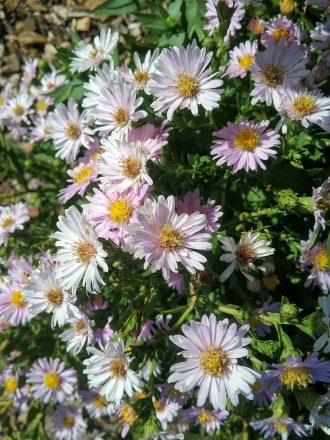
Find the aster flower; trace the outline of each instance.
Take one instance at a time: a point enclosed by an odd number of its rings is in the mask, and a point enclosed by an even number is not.
[[[25,92],[21,92],[15,97],[13,97],[8,101],[4,111],[4,117],[9,120],[6,122],[10,125],[24,123],[28,125],[31,123],[29,117],[33,111],[31,108],[33,104],[33,97]]]
[[[311,233],[308,241],[302,241],[303,250],[302,255],[300,259],[301,266],[303,270],[307,269],[310,272],[304,285],[306,287],[312,286],[312,288],[316,286],[320,288],[324,294],[328,294],[330,290],[330,269],[327,250],[327,246],[326,241],[324,244],[319,243],[310,248],[311,239],[314,237]]]
[[[322,308],[324,316],[322,319],[323,324],[324,324],[326,329],[324,333],[315,341],[314,346],[314,351],[322,351],[325,353],[329,353],[330,351],[330,297],[328,296],[326,297],[319,297],[318,301],[321,308]]]
[[[172,195],[166,199],[162,196],[159,196],[157,201],[149,199],[146,200],[142,209],[140,209],[138,216],[138,223],[132,225],[127,228],[131,235],[130,242],[135,258],[145,258],[145,269],[149,266],[153,272],[161,269],[165,280],[168,280],[171,272],[178,273],[178,264],[182,264],[190,273],[195,274],[196,270],[204,270],[205,257],[194,250],[211,250],[211,245],[209,242],[210,234],[200,232],[207,224],[206,217],[198,212],[189,215],[185,214],[177,215],[175,212],[175,200]]]
[[[313,41],[311,46],[312,50],[316,51],[320,50],[322,55],[322,59],[326,62],[327,66],[330,67],[330,47],[329,49],[330,41],[330,18],[328,15],[326,22],[322,23],[318,22],[316,26],[315,30],[311,31],[310,34],[311,38]]]
[[[0,290],[0,318],[8,323],[12,326],[23,325],[30,319],[29,310],[29,305],[24,299],[23,291],[21,285],[15,282],[14,283],[8,284],[3,285]]]
[[[106,416],[111,416],[115,410],[115,406],[112,404],[107,404],[103,396],[100,395],[96,389],[94,389],[87,392],[81,392],[81,394],[85,408],[91,418],[100,418]]]
[[[47,117],[40,117],[36,119],[35,119],[30,127],[29,134],[29,135],[31,142],[37,142],[43,140],[48,140],[49,138],[49,125]]]
[[[135,221],[137,217],[137,211],[143,200],[149,185],[145,185],[136,192],[129,188],[123,192],[103,192],[94,188],[94,195],[86,198],[90,202],[86,207],[86,216],[90,223],[94,226],[98,236],[106,239],[110,239],[118,245],[125,244],[129,238],[129,235],[126,231],[125,227]]]
[[[129,82],[133,82],[136,88],[140,90],[144,90],[146,94],[150,94],[149,87],[149,83],[151,75],[155,70],[155,64],[158,58],[159,54],[159,50],[158,48],[153,51],[153,53],[149,50],[145,56],[144,61],[142,62],[137,52],[134,53],[134,60],[135,68],[133,72],[130,70],[128,74],[124,74],[124,78],[128,80]]]
[[[158,162],[163,152],[163,147],[167,144],[167,140],[169,133],[170,129],[167,125],[166,121],[159,126],[156,126],[152,124],[148,123],[141,126],[132,128],[128,135],[128,141],[135,144],[139,148],[141,152],[147,155],[148,159],[153,161]]]
[[[5,117],[7,103],[11,97],[13,86],[10,82],[7,82],[7,83],[4,87],[0,92],[0,120],[4,119]]]
[[[90,315],[100,310],[106,310],[108,306],[108,302],[102,299],[101,295],[96,294],[95,296],[88,301],[84,308],[85,314]]]
[[[0,385],[3,389],[4,398],[5,397],[15,400],[19,398],[20,394],[19,385],[19,370],[14,370],[14,368],[11,364],[3,369],[0,373]]]
[[[262,406],[269,407],[269,404],[276,399],[277,395],[274,391],[274,387],[271,380],[265,372],[262,372],[260,377],[251,387],[252,391],[254,395],[254,403],[258,406]]]
[[[142,153],[136,144],[131,144],[124,140],[120,140],[113,138],[102,139],[101,143],[105,151],[100,156],[99,172],[101,176],[100,180],[106,190],[110,192],[123,192],[131,188],[137,191],[145,183],[151,186],[153,182],[149,175],[146,167],[147,157],[145,153]]]
[[[230,78],[237,77],[244,78],[249,71],[250,71],[255,59],[255,55],[258,49],[257,41],[249,42],[251,41],[245,41],[247,42],[241,43],[229,52],[230,59],[228,68],[226,70],[224,75],[228,75]]]
[[[87,376],[90,388],[98,388],[101,395],[106,397],[109,402],[120,403],[125,392],[130,397],[134,395],[134,390],[140,391],[140,382],[137,376],[128,366],[132,360],[125,352],[125,347],[122,339],[118,338],[117,342],[108,341],[105,347],[100,350],[90,346],[87,350],[93,356],[83,361],[87,368],[83,371]]]
[[[119,36],[118,32],[111,32],[111,29],[106,30],[101,28],[100,35],[95,36],[92,44],[86,44],[81,41],[78,46],[73,52],[75,55],[70,64],[70,69],[72,73],[77,72],[82,72],[90,69],[93,70],[97,66],[106,60],[110,60],[113,52],[117,44]]]
[[[255,62],[252,67],[251,72],[252,78],[255,86],[251,93],[252,99],[252,105],[259,101],[266,102],[266,106],[274,105],[276,109],[280,109],[281,97],[280,93],[284,84],[296,85],[304,78],[308,75],[309,71],[305,68],[307,60],[304,53],[303,49],[295,43],[286,46],[285,39],[282,37],[278,43],[271,42],[266,50],[262,52],[257,52],[255,58]]]
[[[108,340],[113,338],[116,334],[116,333],[110,326],[110,324],[113,318],[112,316],[109,316],[105,325],[103,328],[96,328],[93,333],[93,338],[92,343],[95,345],[99,344],[104,345],[106,344]]]
[[[253,277],[248,273],[257,269],[264,270],[266,269],[262,266],[255,266],[254,261],[258,259],[266,257],[273,254],[276,249],[269,247],[270,242],[259,238],[259,233],[253,232],[242,233],[242,234],[238,244],[237,245],[232,237],[218,237],[222,245],[223,250],[228,252],[220,256],[220,261],[224,261],[230,264],[220,277],[221,282],[226,281],[229,276],[233,273],[236,267],[237,267],[248,280],[253,280]]]
[[[24,203],[19,202],[19,203],[13,205],[7,206],[0,206],[0,244],[6,244],[8,239],[9,234],[14,232],[16,230],[23,230],[24,226],[22,225],[27,222],[30,218],[27,207]]]
[[[41,78],[40,83],[40,92],[44,94],[47,93],[51,92],[67,83],[68,81],[65,75],[60,74],[55,70],[51,71],[53,72],[47,73]]]
[[[180,407],[177,403],[170,400],[166,398],[162,398],[158,400],[154,397],[152,399],[154,408],[155,410],[156,416],[160,423],[163,430],[167,429],[169,423],[172,423],[175,418],[177,417]]]
[[[154,326],[154,321],[149,319],[145,321],[142,326],[139,334],[137,338],[137,341],[143,340],[146,341],[152,340],[156,331],[155,327]]]
[[[34,268],[32,262],[32,256],[30,256],[26,259],[21,257],[20,258],[16,257],[13,258],[8,266],[8,275],[11,281],[23,284],[28,282],[30,275]]]
[[[167,281],[168,286],[173,289],[174,289],[180,294],[182,294],[184,292],[186,285],[185,287],[185,283],[184,276],[180,273],[179,272],[177,273],[171,272],[170,275],[169,279]]]
[[[261,37],[261,42],[264,46],[268,46],[270,42],[274,41],[277,44],[282,37],[285,39],[286,44],[289,44],[293,42],[300,44],[301,32],[299,28],[295,23],[284,16],[277,16],[279,17],[272,18],[269,22],[265,22],[265,31]]]
[[[85,315],[81,314],[81,315],[69,319],[67,323],[71,326],[69,329],[64,331],[60,336],[60,338],[63,342],[67,342],[66,351],[72,351],[73,354],[76,355],[82,350],[85,345],[90,345],[92,341],[93,336],[93,332],[92,327],[94,324],[94,322],[89,320]]]
[[[88,149],[92,140],[91,135],[93,134],[93,130],[88,127],[88,121],[86,118],[84,113],[80,114],[79,113],[77,105],[73,98],[69,98],[67,106],[62,103],[58,105],[54,112],[50,113],[48,117],[49,131],[49,136],[52,138],[56,152],[56,156],[59,157],[69,163],[76,159],[81,146],[83,146]]]
[[[48,112],[48,108],[52,105],[54,101],[51,97],[45,96],[41,96],[37,101],[35,104],[35,110],[38,116],[40,117],[44,117],[46,116]]]
[[[182,393],[176,389],[174,387],[172,384],[164,383],[165,384],[160,384],[156,386],[157,390],[161,392],[162,397],[163,397],[178,404],[181,407],[187,403],[189,397],[189,393]]]
[[[29,370],[26,375],[27,379],[27,383],[31,384],[31,390],[35,399],[44,403],[55,402],[63,403],[63,402],[72,397],[73,393],[75,390],[77,382],[76,372],[72,369],[65,369],[65,365],[58,358],[52,359],[43,358],[36,361]]]
[[[52,417],[52,427],[54,434],[55,438],[59,440],[80,440],[85,431],[86,431],[87,425],[83,418],[81,409],[70,405],[59,405],[56,409]]]
[[[114,88],[116,84],[118,79],[116,73],[114,69],[113,61],[111,59],[109,63],[95,69],[95,75],[90,75],[88,83],[84,83],[83,87],[86,91],[83,98],[82,103],[82,107],[88,109],[92,109],[98,106],[100,97],[102,90],[106,90],[110,91]]]
[[[255,35],[260,35],[264,32],[265,28],[265,21],[259,18],[260,17],[256,17],[252,19],[248,22],[247,29]]]
[[[250,424],[253,429],[258,430],[263,434],[265,439],[271,438],[277,434],[279,434],[282,440],[288,440],[289,433],[293,433],[299,437],[305,436],[309,436],[310,432],[310,426],[306,424],[299,423],[290,418],[278,417],[273,416],[259,421],[251,422]]]
[[[161,374],[161,370],[159,362],[151,361],[149,358],[144,365],[140,370],[138,374],[138,377],[146,382],[149,382],[151,377],[157,377]]]
[[[107,254],[103,249],[102,245],[97,239],[95,231],[92,227],[80,213],[75,206],[71,206],[69,209],[65,210],[65,216],[59,216],[59,220],[57,223],[58,231],[52,235],[57,240],[55,244],[59,249],[53,258],[57,264],[55,270],[55,278],[60,280],[62,285],[67,289],[71,289],[75,292],[81,280],[84,287],[86,287],[86,291],[91,293],[100,292],[99,283],[104,284],[99,272],[98,265],[103,271],[108,272],[108,267],[105,261]]]
[[[155,72],[151,75],[151,79],[149,83],[149,90],[157,99],[151,105],[155,112],[159,114],[167,110],[167,119],[171,120],[174,112],[178,109],[188,108],[194,116],[198,115],[198,105],[202,105],[204,109],[210,111],[214,108],[218,107],[218,103],[222,90],[218,88],[224,83],[219,79],[213,79],[216,74],[212,72],[209,66],[212,58],[212,52],[207,53],[205,48],[200,49],[195,40],[186,47],[173,47],[163,50],[158,59],[155,68]]]
[[[319,397],[314,404],[312,408],[310,413],[309,420],[313,428],[319,428],[323,430],[327,435],[330,435],[330,390],[326,394]]]
[[[242,27],[240,23],[246,13],[243,7],[243,2],[239,0],[224,0],[228,8],[234,8],[233,12],[230,18],[230,23],[225,36],[224,37],[224,42],[229,44],[230,37],[233,37],[236,33],[236,31]],[[222,0],[206,0],[206,6],[205,4],[207,10],[204,16],[206,22],[203,28],[211,35],[220,27],[220,23],[217,11],[217,7]]]
[[[134,423],[138,418],[138,414],[137,414],[132,406],[128,404],[122,404],[124,405],[120,405],[117,409],[117,415],[119,418],[119,423],[122,429],[121,433],[121,437],[124,438],[127,434],[129,430]]]
[[[55,278],[54,272],[53,268],[46,268],[42,270],[36,270],[32,273],[28,284],[24,286],[24,299],[29,305],[29,312],[31,317],[34,317],[43,312],[52,313],[51,325],[53,329],[56,325],[63,326],[70,317],[79,315],[79,310],[73,303],[75,302],[76,298],[62,288],[61,284]]]
[[[222,426],[229,415],[229,411],[210,410],[203,408],[198,408],[194,406],[188,409],[187,409],[180,412],[181,417],[188,421],[194,421],[196,426],[200,426],[205,430],[208,435],[211,435]]]
[[[325,227],[325,220],[324,216],[326,215],[330,208],[330,177],[325,181],[323,182],[321,186],[317,188],[313,188],[313,193],[312,198],[313,204],[313,208],[315,220],[314,230],[320,226],[321,226],[324,231]]]
[[[175,388],[182,392],[187,392],[198,386],[199,388],[197,402],[197,406],[202,407],[208,398],[215,409],[225,410],[227,395],[234,406],[237,406],[239,401],[238,396],[242,394],[249,399],[253,399],[253,395],[250,387],[260,375],[247,367],[238,364],[237,360],[248,355],[248,350],[244,347],[250,343],[250,339],[244,337],[250,326],[244,325],[238,329],[236,324],[229,325],[228,320],[218,321],[212,313],[209,317],[203,316],[201,322],[191,321],[190,325],[183,325],[182,330],[185,336],[177,335],[169,337],[172,342],[184,350],[181,354],[185,357],[185,361],[171,366],[172,373],[167,382],[175,382]]]

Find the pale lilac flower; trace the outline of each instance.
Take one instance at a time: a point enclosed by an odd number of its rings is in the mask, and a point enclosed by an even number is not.
[[[227,75],[231,78],[237,77],[244,78],[251,69],[255,59],[255,55],[258,49],[258,45],[256,41],[251,42],[249,41],[245,41],[247,42],[241,43],[229,52],[230,59],[229,61],[229,65],[226,70],[224,76]]]
[[[11,281],[23,284],[28,282],[30,275],[34,268],[32,262],[32,255],[26,259],[19,257],[14,257],[11,261],[9,266],[8,264],[8,275]]]
[[[90,69],[93,70],[97,66],[106,60],[110,60],[112,58],[112,54],[117,44],[119,36],[118,32],[111,32],[111,29],[106,30],[101,28],[100,34],[93,38],[93,43],[86,44],[80,40],[78,47],[73,52],[75,55],[71,61],[70,66],[71,73],[78,72],[83,72]]]
[[[54,262],[51,255],[51,250],[49,249],[42,251],[42,254],[40,258],[40,264],[42,269],[54,268]]]
[[[110,326],[110,324],[113,318],[112,316],[108,316],[107,322],[103,328],[96,328],[93,333],[93,338],[92,343],[95,345],[99,344],[104,345],[106,344],[108,340],[112,339],[116,334],[116,333]]]
[[[53,72],[47,73],[41,78],[40,83],[40,92],[44,94],[47,93],[51,92],[67,83],[69,81],[68,80],[65,75],[60,74],[55,70],[51,71]]]
[[[243,2],[239,0],[224,0],[227,7],[234,8],[232,16],[230,18],[230,23],[225,36],[224,37],[224,42],[229,44],[230,37],[233,37],[236,33],[237,30],[241,28],[241,22],[244,16],[245,12],[243,6]],[[218,4],[223,0],[206,0],[206,6],[205,4],[207,10],[204,16],[206,20],[204,27],[205,30],[211,35],[220,27],[220,23],[217,11]]]
[[[91,110],[97,107],[99,103],[100,96],[103,90],[107,90],[110,92],[115,86],[117,82],[117,76],[113,64],[112,60],[110,60],[109,64],[105,64],[101,67],[97,67],[95,70],[95,75],[90,75],[88,83],[84,83],[83,87],[87,91],[84,93],[84,97],[82,101],[82,107]]]
[[[92,314],[100,310],[104,310],[107,309],[108,305],[108,302],[102,299],[102,297],[100,295],[96,294],[93,298],[88,301],[84,308],[85,313],[88,315]]]
[[[262,52],[257,52],[255,58],[255,62],[252,67],[251,72],[252,78],[255,86],[251,93],[253,105],[259,101],[266,102],[266,106],[274,105],[276,109],[280,109],[281,97],[280,93],[284,84],[287,85],[295,85],[308,75],[309,71],[305,68],[307,60],[302,47],[294,43],[287,45],[283,36],[278,43],[271,42],[266,50]]]
[[[101,396],[95,388],[91,390],[86,392],[81,392],[81,394],[85,408],[91,418],[100,418],[106,416],[111,416],[115,410],[115,406],[112,404],[108,404],[103,396]]]
[[[177,403],[165,398],[162,398],[158,400],[154,397],[152,399],[157,419],[159,420],[162,429],[165,430],[167,429],[169,423],[172,423],[177,416],[179,411],[180,407]]]
[[[0,93],[0,121],[6,117],[6,106],[11,96],[12,92],[13,85],[8,81]]]
[[[89,320],[85,315],[81,314],[79,316],[73,317],[69,319],[67,323],[70,325],[70,328],[66,330],[60,335],[60,339],[64,342],[67,342],[66,349],[67,352],[72,351],[73,354],[76,355],[82,350],[85,345],[87,346],[91,344],[93,336],[93,332],[92,327],[94,324],[94,322]]]
[[[270,242],[259,238],[259,232],[245,232],[247,233],[242,233],[238,244],[237,245],[232,237],[224,237],[220,236],[218,237],[222,245],[222,249],[227,252],[220,257],[220,261],[224,261],[230,263],[226,270],[221,274],[220,278],[221,282],[225,282],[234,271],[237,267],[248,280],[252,280],[255,278],[249,272],[258,270],[265,271],[265,266],[257,266],[254,264],[255,260],[263,258],[272,255],[276,249],[270,247]]]
[[[11,399],[17,400],[20,396],[19,381],[19,376],[20,370],[14,369],[13,365],[7,365],[0,373],[0,385],[3,389],[3,393],[4,397]]]
[[[128,142],[135,143],[140,150],[147,155],[148,159],[158,163],[163,152],[163,148],[167,143],[167,139],[169,135],[170,129],[165,120],[160,126],[156,126],[152,124],[148,123],[141,126],[132,128],[128,135]]]
[[[327,62],[326,63],[329,68],[330,66],[330,16],[328,16],[326,22],[322,23],[318,22],[316,26],[315,30],[311,31],[310,34],[311,38],[313,41],[311,45],[312,50],[316,51],[321,50],[322,59]]]
[[[293,42],[300,44],[301,34],[300,28],[291,20],[284,16],[280,16],[273,18],[268,22],[264,23],[265,27],[265,31],[261,37],[261,43],[267,47],[269,43],[274,41],[277,44],[282,37],[285,39],[285,43],[289,44]]]
[[[187,403],[189,397],[189,393],[182,393],[176,389],[174,387],[172,384],[164,383],[165,384],[160,384],[156,386],[157,390],[161,392],[162,397],[163,397],[178,404],[181,407]]]
[[[22,75],[21,80],[20,89],[25,89],[31,84],[33,80],[36,76],[38,63],[38,59],[36,58],[28,59],[24,62]]]
[[[325,181],[323,182],[321,186],[317,188],[313,188],[313,193],[312,198],[313,204],[313,208],[315,220],[314,230],[321,226],[324,231],[325,227],[325,220],[324,215],[329,211],[330,207],[330,177]]]
[[[31,389],[34,399],[38,400],[43,403],[56,402],[62,403],[71,398],[76,388],[77,382],[76,372],[72,369],[66,369],[64,364],[59,358],[51,359],[43,358],[36,361],[29,370],[26,375],[27,379],[27,383],[31,384]]]
[[[4,110],[4,117],[9,121],[5,121],[10,125],[19,124],[24,123],[28,125],[31,123],[29,117],[33,111],[31,108],[33,104],[33,97],[25,92],[20,92],[17,96],[12,98],[8,101],[6,106]]]
[[[324,294],[328,294],[330,290],[330,270],[327,250],[327,246],[326,242],[322,244],[318,243],[311,247],[310,245],[312,237],[312,234],[310,234],[310,238],[306,241],[302,241],[303,250],[302,255],[300,259],[301,266],[303,270],[307,270],[310,272],[304,285],[306,287],[312,286],[312,288],[316,286],[320,288]]]
[[[140,370],[138,374],[138,377],[146,382],[150,381],[151,376],[156,377],[157,377],[161,374],[161,370],[160,365],[158,362],[148,359],[141,369]]]
[[[35,104],[35,109],[37,116],[42,117],[46,117],[48,112],[48,108],[52,105],[53,105],[54,100],[50,97],[46,96],[40,96]]]
[[[125,352],[125,347],[122,339],[118,338],[117,342],[108,341],[106,345],[99,350],[91,346],[86,350],[93,356],[83,361],[87,368],[83,371],[87,376],[90,388],[98,388],[101,395],[106,397],[109,402],[120,403],[125,392],[130,397],[134,395],[134,390],[140,391],[140,382],[137,375],[128,367],[132,359]]]
[[[142,326],[139,334],[137,338],[137,341],[143,340],[146,341],[153,339],[154,334],[156,331],[155,327],[154,326],[154,321],[152,320],[148,320],[144,322]]]
[[[97,236],[93,228],[81,214],[75,206],[72,206],[65,211],[65,216],[60,215],[57,224],[59,231],[55,232],[52,236],[57,240],[55,244],[59,249],[53,258],[57,264],[55,270],[55,278],[60,280],[62,285],[68,289],[72,289],[75,294],[81,280],[87,292],[94,293],[100,293],[100,288],[99,284],[105,284],[101,277],[98,267],[99,265],[105,273],[109,270],[105,260],[107,254],[103,249],[102,244],[97,240]]]
[[[305,436],[309,436],[310,432],[310,425],[308,425],[296,422],[291,418],[277,417],[273,416],[259,421],[250,422],[251,427],[256,430],[260,430],[261,434],[263,434],[265,439],[272,438],[277,434],[279,434],[282,440],[287,440],[290,433],[293,433],[299,437]]]
[[[149,88],[149,84],[151,76],[155,70],[155,64],[158,58],[159,54],[159,50],[158,48],[151,53],[150,49],[146,54],[143,62],[142,62],[137,52],[134,53],[134,59],[135,67],[134,72],[130,71],[127,77],[128,80],[134,83],[135,87],[140,90],[144,90],[146,94],[150,94]]]
[[[161,314],[157,314],[155,318],[155,323],[157,327],[160,332],[165,332],[170,331],[170,327],[169,323],[172,318],[172,316],[173,315],[169,314],[165,316]]]
[[[323,311],[324,317],[321,319],[325,327],[325,332],[315,341],[313,350],[318,352],[322,351],[325,353],[330,353],[330,296],[325,296],[323,297],[319,297],[318,302]]]
[[[222,89],[218,88],[224,83],[219,79],[213,79],[217,73],[213,73],[209,65],[212,58],[212,52],[207,53],[205,48],[200,49],[195,40],[186,47],[172,47],[168,49],[164,49],[157,60],[155,72],[151,76],[149,87],[150,92],[157,98],[151,105],[158,115],[167,110],[167,119],[171,120],[174,112],[178,109],[188,108],[194,116],[198,115],[198,105],[209,111],[219,106],[219,102]]]
[[[182,294],[184,292],[185,288],[185,282],[184,277],[181,273],[177,272],[178,273],[171,272],[170,275],[169,279],[167,281],[168,286],[175,290],[180,294]]]
[[[172,373],[167,382],[175,382],[175,388],[182,392],[187,392],[199,386],[197,406],[203,406],[208,398],[215,409],[226,410],[227,395],[233,405],[237,406],[239,402],[238,395],[242,394],[248,399],[253,400],[251,386],[260,375],[247,367],[238,364],[237,359],[248,356],[248,350],[244,347],[250,343],[250,339],[244,337],[250,327],[246,324],[238,329],[236,324],[229,325],[228,320],[218,321],[212,313],[209,317],[203,316],[201,322],[191,321],[190,325],[183,325],[182,330],[185,336],[177,335],[169,337],[171,341],[184,350],[180,353],[185,357],[185,361],[171,366]]]
[[[246,120],[236,123],[228,122],[226,127],[214,133],[215,139],[211,147],[211,154],[214,158],[219,166],[225,163],[229,166],[233,167],[233,172],[243,169],[247,172],[250,170],[256,171],[259,167],[264,170],[266,169],[264,162],[270,157],[275,159],[277,152],[276,150],[280,144],[280,135],[273,129],[267,129],[270,121],[264,121],[257,123]]]
[[[59,405],[56,409],[52,417],[52,428],[54,433],[55,439],[60,440],[82,440],[82,435],[86,432],[87,425],[85,421],[82,416],[82,409],[70,405]]]
[[[196,426],[200,426],[205,430],[208,435],[212,435],[216,430],[220,429],[229,415],[229,411],[210,410],[202,407],[200,408],[194,407],[180,411],[180,416],[184,419],[190,422],[193,421]]]
[[[49,125],[47,117],[41,117],[39,118],[34,120],[30,128],[29,135],[32,143],[33,142],[37,142],[43,140],[47,140],[50,138],[49,135]]]
[[[178,264],[181,263],[190,273],[195,274],[196,270],[204,270],[203,264],[207,261],[205,257],[194,250],[211,250],[211,245],[209,242],[210,234],[200,232],[206,226],[207,222],[205,215],[196,212],[190,215],[186,214],[177,215],[175,211],[175,201],[174,196],[167,197],[159,196],[157,200],[147,199],[138,214],[138,223],[132,225],[127,228],[131,235],[130,242],[135,258],[145,258],[144,268],[150,267],[153,272],[161,269],[165,280],[168,280],[171,272],[178,273]]]
[[[5,284],[1,287],[0,292],[0,318],[10,324],[10,326],[24,325],[30,318],[29,311],[29,307],[28,303],[24,299],[23,291],[20,284],[14,282],[10,284]]]
[[[85,113],[80,114],[76,103],[73,98],[69,98],[67,107],[64,103],[60,103],[53,112],[48,115],[49,135],[53,141],[57,156],[69,163],[73,162],[76,158],[79,152],[81,145],[88,149],[92,140],[93,130],[87,126],[89,122],[86,118]]]
[[[254,403],[258,406],[262,406],[269,407],[269,404],[275,400],[277,395],[274,391],[276,387],[272,384],[271,380],[265,372],[261,372],[261,376],[251,387],[252,391],[254,394]]]
[[[220,205],[215,205],[216,201],[209,199],[205,205],[201,204],[199,187],[193,191],[186,193],[182,200],[178,200],[176,203],[176,210],[178,214],[186,213],[191,214],[197,211],[206,216],[207,224],[201,232],[205,232],[210,233],[216,232],[220,228],[219,219],[223,214]]]
[[[91,183],[97,181],[98,169],[98,164],[92,160],[86,163],[81,161],[74,169],[66,171],[71,178],[66,181],[71,183],[68,186],[60,190],[58,198],[61,203],[65,203],[75,195],[78,194],[83,197],[87,188]]]

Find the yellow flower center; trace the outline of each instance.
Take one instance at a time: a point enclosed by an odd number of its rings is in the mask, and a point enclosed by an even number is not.
[[[157,412],[161,412],[164,411],[165,407],[160,401],[156,400],[153,403],[154,407]]]
[[[80,127],[76,123],[72,122],[69,122],[66,127],[66,131],[65,132],[66,136],[70,139],[77,140],[79,137],[81,133]]]
[[[74,415],[68,414],[64,416],[63,421],[63,425],[67,428],[72,428],[74,426],[75,420],[73,416]]]
[[[271,64],[267,64],[264,69],[263,74],[264,83],[269,87],[274,87],[278,86],[282,84],[284,79],[284,73],[282,69]]]
[[[263,285],[269,290],[274,290],[277,286],[279,284],[279,280],[276,274],[272,274],[268,275],[265,275],[263,278]]]
[[[14,393],[18,387],[18,382],[16,378],[14,377],[9,377],[4,383],[4,388],[6,392],[10,393]]]
[[[236,134],[233,140],[235,147],[241,150],[245,151],[254,152],[259,143],[260,139],[260,137],[256,130],[251,128],[244,128],[237,134]]]
[[[141,162],[136,158],[134,157],[130,157],[128,158],[123,160],[122,165],[122,172],[124,176],[131,179],[135,179],[140,173],[142,166]]]
[[[136,70],[134,73],[134,80],[141,86],[145,86],[149,80],[150,77],[148,71],[146,71]]]
[[[73,177],[73,182],[78,184],[85,183],[89,180],[94,171],[94,168],[89,164],[85,165],[82,165],[76,172]]]
[[[5,99],[1,96],[0,97],[0,107],[4,106],[5,102],[6,103]]]
[[[238,245],[235,252],[237,263],[241,266],[245,266],[247,265],[256,258],[256,253],[254,249],[250,246],[246,244],[242,243],[243,244],[238,244]]]
[[[171,251],[176,248],[182,245],[184,236],[184,233],[181,231],[176,229],[170,225],[169,224],[165,224],[162,228],[158,236],[158,239],[160,247],[166,251]]]
[[[17,308],[21,308],[25,306],[26,304],[26,303],[23,298],[23,295],[22,290],[20,290],[12,292],[11,297],[11,304],[15,306]]]
[[[61,379],[59,375],[57,373],[53,372],[49,372],[45,374],[43,381],[44,385],[51,389],[58,389],[60,385],[61,381]]]
[[[37,110],[37,111],[42,112],[44,112],[47,108],[47,103],[45,101],[42,101],[38,102],[36,106]]]
[[[109,369],[113,377],[118,378],[126,377],[127,372],[126,367],[126,363],[124,359],[122,358],[115,358],[110,362]]]
[[[128,404],[124,405],[120,408],[120,414],[124,422],[129,426],[131,426],[138,417],[137,413],[134,411],[133,407]]]
[[[127,223],[130,218],[132,214],[132,206],[129,200],[125,197],[122,197],[112,202],[109,208],[109,219],[113,222],[119,224],[123,224]]]
[[[281,13],[286,14],[287,14],[291,13],[294,9],[294,1],[292,0],[280,0],[280,9]]]
[[[79,261],[85,264],[89,263],[92,258],[96,255],[96,250],[94,245],[88,242],[80,242],[75,245],[75,251],[77,258],[78,256]]]
[[[257,381],[251,385],[250,386],[253,393],[256,394],[262,387],[262,386],[261,382]]]
[[[292,390],[296,386],[302,388],[306,388],[309,383],[310,383],[311,379],[311,374],[309,370],[303,367],[286,367],[286,369],[281,373],[279,377],[283,385],[287,388]]]
[[[130,117],[128,110],[122,107],[120,107],[114,112],[113,117],[117,126],[121,127],[126,125],[129,123]]]
[[[14,108],[14,114],[17,116],[22,116],[24,114],[25,110],[25,108],[21,105],[17,104]]]
[[[278,423],[274,423],[274,425],[273,425],[275,429],[278,433],[284,433],[288,432],[288,425],[282,422],[276,422]]]
[[[309,115],[313,114],[317,109],[317,103],[316,98],[312,96],[307,93],[300,93],[293,101],[292,107],[294,112],[297,117],[302,118]]]
[[[199,84],[198,79],[189,75],[185,73],[183,73],[178,76],[176,87],[176,88],[180,95],[181,96],[185,98],[189,98],[196,97],[199,92]]]
[[[198,414],[197,419],[200,424],[211,423],[214,421],[215,421],[215,416],[209,411],[202,411]]]
[[[64,298],[63,293],[61,289],[57,288],[58,289],[53,289],[49,290],[46,294],[47,299],[49,303],[55,306],[58,306],[62,304]]]
[[[142,391],[136,391],[134,394],[134,398],[137,399],[143,399],[147,397],[149,395],[146,392]]]
[[[209,374],[215,376],[221,376],[225,374],[229,364],[229,360],[227,354],[220,348],[214,348],[210,347],[203,351],[201,355],[199,360],[201,368],[205,374]]]
[[[89,54],[89,58],[95,60],[99,54],[102,57],[104,54],[104,49],[101,47],[97,47],[93,49]]]
[[[14,220],[13,217],[7,216],[9,217],[7,217],[2,221],[1,225],[3,228],[7,228],[13,225],[14,224]]]
[[[83,319],[79,319],[75,324],[75,330],[78,332],[87,328],[87,324],[86,323]]]
[[[253,55],[247,54],[239,58],[239,67],[245,70],[249,70],[254,62],[255,58]]]
[[[313,266],[317,268],[318,270],[323,271],[329,269],[329,264],[327,251],[323,249],[321,249],[314,255],[313,260]]]
[[[288,29],[282,28],[277,28],[273,33],[273,38],[277,44],[281,37],[284,37],[286,41],[288,41],[290,36],[290,32]]]
[[[98,409],[103,409],[105,407],[105,403],[104,398],[100,395],[98,395],[92,398],[92,404]]]

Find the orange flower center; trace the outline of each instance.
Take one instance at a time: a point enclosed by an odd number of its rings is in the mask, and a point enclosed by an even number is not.
[[[189,98],[196,97],[199,92],[199,83],[197,78],[189,75],[185,73],[181,73],[178,77],[177,81],[176,88],[180,95],[181,96],[185,98]]]
[[[47,299],[49,303],[55,306],[58,306],[62,304],[64,298],[62,290],[58,288],[54,289],[52,289],[47,292],[46,295]]]
[[[130,218],[132,214],[132,206],[129,200],[125,197],[122,197],[112,202],[109,208],[109,219],[113,222],[119,224],[123,224],[127,223]]]
[[[256,130],[251,128],[244,128],[238,132],[235,136],[233,140],[235,147],[241,150],[246,151],[253,152],[259,144],[260,140],[260,137]]]
[[[84,263],[85,264],[89,263],[92,258],[96,255],[96,250],[94,245],[88,242],[80,242],[75,245],[75,252],[80,262]]]
[[[78,139],[81,133],[80,127],[76,123],[72,122],[70,122],[67,124],[66,131],[66,136],[71,139],[76,140]]]
[[[164,249],[166,251],[171,251],[176,248],[182,245],[184,236],[183,232],[174,228],[170,225],[169,224],[165,224],[162,228],[158,236],[158,239],[160,247]]]
[[[282,69],[271,64],[269,64],[265,66],[263,73],[263,77],[265,84],[269,87],[274,87],[278,86],[282,84],[284,79],[284,73]]]
[[[227,354],[220,348],[216,348],[210,347],[203,351],[199,359],[200,365],[204,373],[209,374],[215,376],[221,376],[225,373],[227,369],[229,364],[229,360]]]
[[[317,104],[316,98],[306,93],[300,93],[293,101],[293,105],[292,105],[295,115],[300,118],[313,114],[316,110],[317,108]]]

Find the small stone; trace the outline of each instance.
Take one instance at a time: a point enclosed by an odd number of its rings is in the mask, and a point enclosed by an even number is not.
[[[6,0],[4,4],[6,11],[10,12],[16,10],[19,4],[20,0]]]
[[[90,29],[91,23],[91,19],[88,17],[83,17],[85,18],[77,19],[75,28],[77,32],[88,32]]]
[[[20,45],[24,46],[26,45],[41,44],[45,43],[46,39],[43,35],[37,33],[32,31],[22,31],[18,36],[18,41]]]

